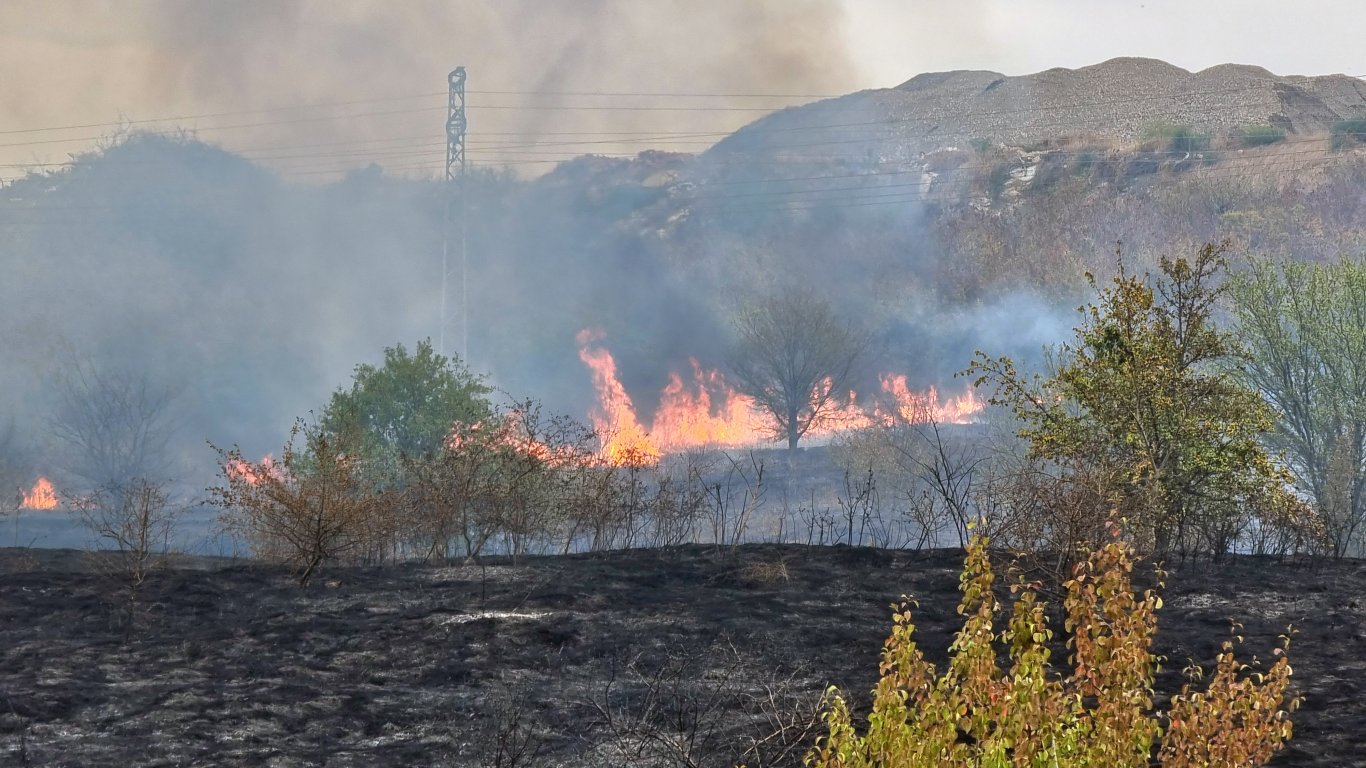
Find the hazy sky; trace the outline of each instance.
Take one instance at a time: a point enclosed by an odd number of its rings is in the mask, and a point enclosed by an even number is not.
[[[377,162],[395,171],[436,175],[443,165],[444,75],[455,63],[469,66],[471,159],[535,172],[568,155],[590,152],[625,153],[648,147],[694,151],[770,109],[824,94],[895,85],[921,72],[975,67],[1019,75],[1057,66],[1078,67],[1118,56],[1149,56],[1193,70],[1228,62],[1260,65],[1278,74],[1366,74],[1360,43],[1366,9],[1351,0],[1294,3],[1264,0],[344,0],[2,0],[0,18],[0,179],[89,150],[121,120],[143,127],[186,128],[301,179],[329,179],[337,170]]]

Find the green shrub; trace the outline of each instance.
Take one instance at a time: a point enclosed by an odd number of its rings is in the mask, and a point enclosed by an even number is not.
[[[1366,142],[1366,117],[1341,120],[1335,123],[1331,128],[1332,146],[1333,150],[1339,150],[1355,144]]]
[[[1073,167],[1075,175],[1088,175],[1100,160],[1100,154],[1097,150],[1091,149],[1086,149],[1077,154],[1075,163]]]
[[[804,759],[809,768],[915,768],[946,765],[994,767],[1027,766],[1138,768],[1156,763],[1167,768],[1263,765],[1292,734],[1289,713],[1299,702],[1286,696],[1291,670],[1282,646],[1277,661],[1265,673],[1255,674],[1235,659],[1231,643],[1225,642],[1207,690],[1196,693],[1187,683],[1164,717],[1152,714],[1156,659],[1149,653],[1161,600],[1152,589],[1136,594],[1131,586],[1132,554],[1127,545],[1113,543],[1090,554],[1065,585],[1065,628],[1071,635],[1071,672],[1065,679],[1050,671],[1048,642],[1054,637],[1035,589],[1020,585],[1005,631],[998,635],[992,625],[997,609],[986,539],[978,535],[969,546],[961,580],[962,599],[958,611],[966,620],[951,646],[948,668],[940,677],[915,644],[911,601],[893,605],[893,630],[884,645],[872,711],[861,734],[845,701],[831,688],[824,716],[827,732]],[[998,667],[998,643],[1008,650],[1010,670]]]
[[[1191,125],[1164,123],[1155,123],[1145,130],[1143,137],[1146,141],[1158,141],[1166,145],[1169,151],[1182,153],[1189,152],[1198,152],[1208,148],[1210,141],[1210,134],[1200,132]]]
[[[1254,147],[1270,145],[1283,141],[1288,134],[1285,130],[1276,126],[1268,124],[1240,127],[1236,132],[1236,136],[1241,145],[1245,147]]]

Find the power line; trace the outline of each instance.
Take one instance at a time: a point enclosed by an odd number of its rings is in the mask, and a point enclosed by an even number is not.
[[[470,146],[485,160],[498,165],[543,165],[557,163],[580,154],[575,148],[620,144],[647,144],[674,146],[707,146],[710,138],[722,138],[732,135],[729,131],[615,132],[563,131],[555,135],[592,137],[581,140],[540,141],[475,141]],[[252,154],[260,155],[257,160],[274,163],[355,158],[360,162],[407,157],[426,157],[432,146],[425,137],[410,137],[424,141],[417,144],[403,144],[409,137],[396,137],[303,145],[299,148],[326,148],[381,144],[398,144],[381,150],[309,152],[282,155],[283,147],[255,147],[238,151],[250,159]],[[901,137],[876,135],[789,143],[763,149],[789,153],[765,158],[769,162],[801,163],[804,159],[824,163],[842,161],[842,157],[825,153],[803,156],[791,154],[790,150],[847,144],[878,144]],[[914,116],[895,120],[763,128],[764,135],[799,131],[850,131],[864,127],[878,127],[883,132],[927,119]],[[392,110],[209,127],[198,130],[207,131],[376,116],[415,114],[431,110],[424,108],[416,110]],[[1186,91],[1125,98],[1122,103],[1162,98],[1193,97],[1201,92]],[[1000,110],[965,113],[957,117],[1002,115],[1041,110],[1037,106],[1016,110]],[[62,139],[0,144],[0,148],[96,139],[100,137],[80,139]],[[8,163],[0,167],[31,168],[68,166],[73,160],[61,163]],[[1075,128],[1086,123],[1069,120],[1031,126],[1036,129],[1050,127]],[[1200,108],[1196,112],[1211,112],[1236,107],[1248,107],[1248,103],[1208,105]],[[1070,105],[1052,106],[1050,111],[1074,107],[1121,103],[1117,101],[1094,101]],[[965,132],[957,134],[939,134],[936,139],[942,141],[969,137]],[[1204,91],[1208,94],[1251,90],[1259,86]],[[508,131],[486,135],[549,135],[535,132]],[[564,147],[564,152],[514,151]],[[690,94],[696,96],[730,97],[734,94]],[[281,172],[299,174],[304,169],[288,168]],[[631,156],[626,153],[603,153],[603,156]],[[642,94],[611,94],[604,92],[595,95],[625,96]],[[363,103],[381,100],[357,100],[349,103]],[[676,110],[693,109],[688,107],[670,107]],[[747,180],[743,183],[760,183],[760,180]],[[417,98],[411,96],[386,99]],[[865,158],[848,158],[856,162]]]
[[[429,98],[446,95],[441,92],[302,105],[151,118],[139,120],[114,121],[4,130],[0,134],[16,134],[98,127],[108,127],[290,111]],[[594,97],[801,98],[830,98],[843,97],[833,94],[736,94],[730,93],[523,91],[471,91],[469,92],[506,95]],[[506,110],[574,110],[723,112],[775,111],[772,107],[725,106],[563,105],[515,105],[479,105],[472,108]],[[1048,111],[1126,104],[1137,102],[1186,98],[1264,89],[1264,84],[1198,91],[1186,90],[1140,95],[1129,95],[1113,100],[1085,101],[1046,107]],[[223,130],[396,114],[412,114],[436,110],[442,107],[424,108],[294,119],[223,126],[199,127],[198,131]],[[821,130],[903,122],[892,120],[821,125],[795,126],[777,130]],[[969,112],[951,116],[956,119],[1017,114],[1041,110],[1029,105],[1016,109]],[[854,97],[892,92],[897,89],[876,89],[842,95]],[[70,141],[97,140],[104,137],[83,137],[50,141]],[[859,108],[826,105],[824,111]],[[25,146],[20,143],[0,146]]]
[[[723,195],[697,195],[691,201],[701,209],[753,212],[815,209],[873,200],[883,200],[879,205],[923,200],[921,192],[888,192],[900,189],[966,190],[981,182],[981,173],[986,169],[978,162],[940,172],[930,185],[922,181],[792,190],[767,190],[753,193],[741,192]],[[1181,172],[1200,179],[1225,179],[1276,176],[1306,170],[1366,162],[1358,153],[1331,153],[1313,147],[1282,152],[1274,156],[1245,156],[1222,159],[1218,164]],[[738,183],[781,182],[859,178],[874,181],[883,178],[923,174],[921,170],[896,170],[859,174],[839,174],[747,181]],[[0,202],[0,212],[26,212],[113,209],[120,206],[113,203],[76,206],[65,204],[35,204],[12,206]],[[437,161],[395,167],[391,170],[421,170],[439,173],[441,166]],[[347,168],[328,168],[296,172],[302,175],[343,172]],[[730,201],[755,202],[761,205],[745,208],[724,208]],[[795,195],[818,195],[838,193],[825,199],[788,199]],[[1112,162],[1123,163],[1133,159],[1121,157]],[[699,189],[705,190],[714,185],[703,185]],[[724,182],[716,186],[729,186]]]

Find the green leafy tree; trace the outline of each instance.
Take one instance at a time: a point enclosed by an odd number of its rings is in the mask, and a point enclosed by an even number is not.
[[[979,384],[995,385],[992,402],[1011,407],[1021,422],[1019,435],[1029,441],[1031,455],[1090,478],[1106,478],[1097,515],[1107,515],[1111,506],[1129,520],[1140,540],[1160,554],[1197,549],[1220,557],[1255,515],[1262,520],[1283,520],[1301,509],[1285,487],[1286,475],[1259,440],[1273,425],[1270,409],[1257,393],[1241,384],[1228,370],[1228,363],[1242,353],[1234,338],[1214,325],[1213,312],[1225,288],[1218,280],[1226,267],[1224,246],[1206,245],[1192,258],[1161,259],[1159,279],[1129,274],[1120,258],[1117,277],[1104,289],[1088,274],[1098,301],[1081,309],[1084,318],[1073,342],[1060,347],[1055,374],[1045,379],[1020,375],[1009,358],[992,359],[980,353],[970,369]]]
[[[1269,440],[1286,455],[1298,488],[1314,500],[1327,542],[1339,558],[1360,547],[1360,538],[1366,516],[1366,263],[1345,259],[1333,264],[1281,263],[1257,260],[1231,282],[1237,333],[1250,354],[1243,368],[1246,383],[1261,393],[1274,411],[1276,428]]]
[[[336,391],[319,419],[323,430],[338,435],[352,435],[365,458],[368,467],[387,484],[402,484],[402,456],[420,457],[437,451],[457,423],[476,423],[488,417],[491,409],[487,397],[491,390],[478,375],[472,374],[458,358],[445,356],[435,351],[429,340],[420,341],[411,355],[402,344],[384,349],[384,363],[378,367],[364,363],[356,367],[350,388]]]

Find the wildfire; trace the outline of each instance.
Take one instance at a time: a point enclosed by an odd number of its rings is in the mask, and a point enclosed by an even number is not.
[[[585,329],[577,335],[580,359],[589,367],[598,396],[598,406],[589,414],[594,426],[603,441],[602,450],[608,460],[617,464],[646,463],[657,461],[661,455],[660,447],[638,421],[632,400],[617,377],[615,360],[605,348],[595,345],[603,339],[603,333]]]
[[[454,424],[445,444],[454,451],[467,447],[498,449],[506,449],[542,462],[553,464],[569,462],[584,456],[583,452],[572,446],[549,444],[527,433],[521,418],[523,414],[517,410],[490,420]]]
[[[616,361],[602,344],[602,332],[587,330],[578,333],[579,356],[591,372],[599,404],[588,414],[601,439],[603,456],[616,464],[652,463],[665,453],[704,447],[736,447],[757,445],[771,440],[772,431],[756,403],[730,386],[719,371],[706,369],[693,359],[691,382],[674,372],[661,393],[659,406],[646,427],[638,417],[633,402],[617,376]],[[971,423],[985,406],[970,389],[960,396],[941,400],[936,387],[923,392],[911,391],[904,374],[881,374],[882,397],[876,402],[862,402],[856,392],[850,392],[807,433],[807,439],[828,437],[840,429],[857,429],[895,423]],[[823,398],[833,385],[828,379],[819,395]]]
[[[54,486],[47,478],[40,476],[29,492],[23,494],[21,508],[32,510],[48,510],[55,509],[58,505],[58,501]]]
[[[265,476],[272,476],[277,478],[281,476],[281,470],[271,455],[267,453],[258,464],[253,464],[247,461],[239,459],[231,459],[225,463],[224,470],[228,478],[233,479],[239,478],[243,479],[250,485],[259,485]]]
[[[932,421],[941,423],[962,424],[971,423],[984,408],[984,403],[978,399],[972,389],[968,389],[963,395],[941,402],[936,388],[932,386],[924,393],[914,392],[908,387],[906,375],[884,375],[880,377],[882,390],[895,405],[896,413],[892,415],[905,423],[926,423]]]

